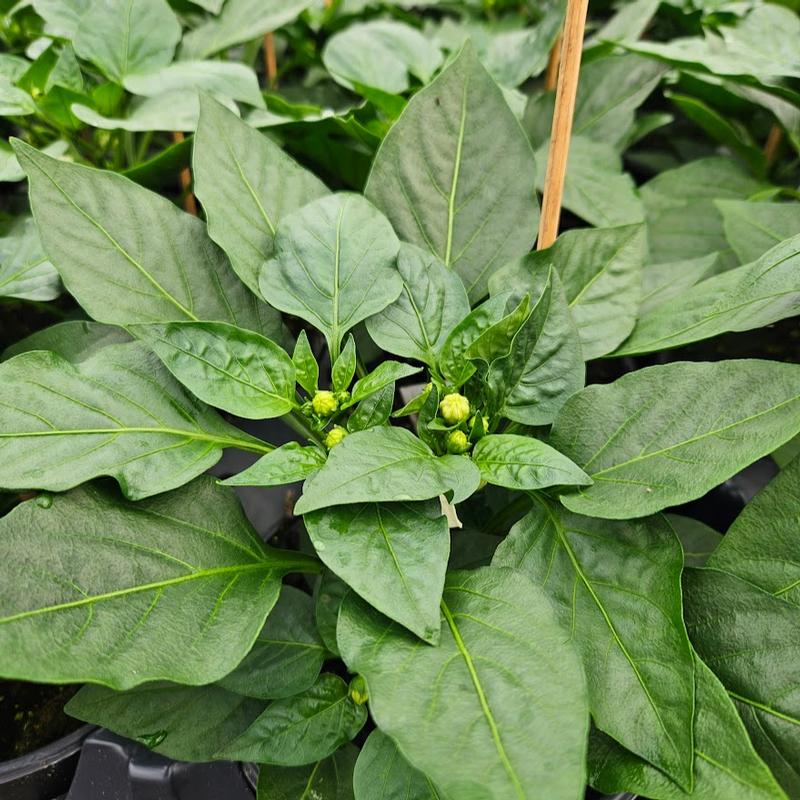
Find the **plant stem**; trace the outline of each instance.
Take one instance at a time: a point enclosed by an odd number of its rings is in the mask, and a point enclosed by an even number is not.
[[[295,411],[288,414],[281,418],[285,423],[297,433],[303,436],[318,446],[323,448],[322,441],[318,435],[308,427],[304,418]]]
[[[190,214],[197,216],[197,207],[195,198],[191,190],[192,177],[190,169],[187,167],[180,172],[180,181],[184,195],[183,202],[185,211]],[[184,141],[184,136],[183,132],[175,131],[172,135],[173,140],[176,144]]]
[[[274,36],[271,32],[264,35],[264,55],[265,71],[267,78],[267,84],[270,89],[274,89],[277,84],[277,64],[274,40]]]

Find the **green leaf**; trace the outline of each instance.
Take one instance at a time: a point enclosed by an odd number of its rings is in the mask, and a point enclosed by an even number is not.
[[[196,193],[207,215],[209,235],[229,256],[233,268],[250,289],[258,295],[258,273],[261,266],[272,254],[276,227],[282,218],[310,202],[327,194],[327,189],[313,174],[301,167],[267,137],[255,130],[213,99],[200,96],[200,116],[194,143],[193,166]]]
[[[353,777],[355,800],[439,800],[439,794],[426,777],[407,762],[392,739],[376,729],[370,734],[361,750],[357,760]]]
[[[221,251],[207,238],[204,223],[178,209],[172,203],[118,175],[91,169],[50,158],[19,141],[14,141],[15,151],[29,178],[33,214],[42,238],[42,243],[70,293],[92,317],[101,322],[119,325],[187,320],[223,321],[280,338],[280,321],[277,314],[250,295],[231,270]]]
[[[562,502],[572,511],[613,519],[641,516],[697,498],[791,438],[800,430],[800,366],[757,360],[731,360],[714,363],[677,363],[646,368],[624,376],[611,384],[588,387],[567,400],[555,422],[549,443],[585,470],[595,484],[561,497]]]
[[[800,459],[794,459],[763,489],[746,505],[708,561],[708,566],[731,573],[775,596],[800,606],[800,544],[797,537],[797,518],[800,511]]]
[[[295,370],[293,362],[280,346],[259,334],[224,323],[180,322],[167,325],[134,326],[132,330],[149,344],[172,374],[197,397],[207,403],[241,417],[252,419],[266,419],[285,415],[295,407]]]
[[[24,353],[0,365],[0,486],[11,489],[46,489],[59,492],[104,474],[116,478],[128,498],[138,499],[183,485],[217,463],[224,447],[239,447],[265,453],[272,448],[225,423],[219,416],[184,391],[143,344],[133,343],[107,346],[75,365],[55,354],[43,351]]]
[[[318,391],[319,376],[319,366],[311,348],[305,330],[301,330],[296,342],[292,358],[296,372],[296,381],[311,397]]]
[[[249,468],[224,481],[224,485],[239,486],[278,486],[305,480],[316,472],[325,462],[325,457],[318,447],[305,447],[295,442],[289,442],[263,456]]]
[[[317,628],[328,650],[338,656],[339,651],[336,639],[336,631],[339,608],[344,597],[350,590],[346,583],[329,570],[323,569],[321,576],[315,586],[315,612]]]
[[[586,474],[562,454],[535,438],[512,434],[494,434],[485,436],[476,443],[472,456],[475,463],[480,469],[482,479],[492,484],[525,491],[560,485],[588,485],[592,481]]]
[[[362,430],[381,425],[386,425],[392,413],[392,408],[394,403],[395,383],[391,382],[362,400],[347,421],[347,427],[350,432]]]
[[[417,360],[433,366],[446,338],[454,327],[470,313],[470,306],[463,283],[457,274],[446,266],[435,256],[411,244],[402,243],[398,255],[397,268],[403,280],[403,291],[394,302],[366,321],[368,332],[378,346],[390,353]]]
[[[438,46],[415,28],[400,22],[379,20],[364,23],[352,24],[329,38],[322,52],[323,63],[335,80],[347,88],[358,91],[358,85],[376,88],[391,94],[403,94],[410,86],[409,75],[416,77],[425,85],[442,62],[442,53]]]
[[[29,93],[13,85],[7,77],[0,75],[0,114],[4,116],[26,116],[36,113],[36,104]]]
[[[478,335],[465,350],[464,356],[471,360],[480,360],[489,365],[509,355],[515,337],[530,315],[530,297],[526,294],[513,309],[497,322],[489,326]]]
[[[214,684],[203,686],[183,686],[175,683],[157,682],[120,692],[100,686],[85,685],[66,705],[65,712],[83,721],[101,726],[142,744],[159,754],[178,760],[201,762],[212,760],[218,750],[244,731],[264,711],[264,703],[226,690]]]
[[[725,236],[739,259],[744,265],[754,261],[776,245],[800,233],[800,203],[754,202],[731,200],[719,200],[714,203],[722,215]]]
[[[590,737],[589,761],[590,783],[601,791],[609,793],[632,791],[655,800],[681,800],[688,797],[696,797],[708,800],[728,800],[733,797],[743,800],[785,800],[786,796],[752,746],[742,722],[724,688],[708,667],[695,657],[696,689],[697,693],[694,723],[695,751],[694,788],[692,793],[685,792],[656,768],[626,750],[604,734],[594,731]]]
[[[480,482],[480,471],[468,458],[461,456],[436,457],[428,446],[406,429],[394,427],[377,427],[351,434],[332,450],[323,468],[305,483],[303,494],[295,506],[295,514],[305,514],[316,509],[361,502],[384,502],[425,500],[453,490],[453,503],[458,504],[475,492]]]
[[[343,391],[348,390],[355,374],[356,370],[356,360],[357,358],[355,341],[351,333],[349,334],[344,347],[332,367],[332,382],[334,391]]]
[[[313,600],[307,593],[287,585],[281,589],[281,595],[249,653],[235,669],[218,682],[225,689],[247,697],[270,699],[289,697],[305,690],[312,686],[319,676],[327,651],[316,629]]]
[[[2,360],[6,360],[22,353],[37,350],[47,350],[55,353],[73,364],[86,359],[110,344],[118,344],[130,342],[131,338],[123,329],[89,321],[72,320],[60,323],[36,332],[7,348],[2,354]]]
[[[438,499],[426,502],[367,504],[329,508],[307,514],[304,519],[309,536],[322,561],[370,604],[389,617],[432,644],[437,644],[440,631],[439,607],[449,554],[450,535],[447,520],[442,514]]]
[[[631,334],[614,355],[639,354],[676,347],[731,331],[742,331],[760,328],[800,312],[800,233],[774,247],[753,263],[715,275],[693,286],[642,317]]]
[[[222,758],[285,766],[300,766],[324,759],[353,738],[363,726],[367,718],[367,707],[358,705],[349,697],[348,686],[336,675],[323,673],[312,687],[299,694],[272,702],[250,727],[220,752]]]
[[[711,569],[687,570],[684,576],[684,597],[686,624],[698,653],[719,678],[734,701],[757,751],[790,797],[800,794],[800,695],[797,688],[797,665],[800,661],[800,617],[796,606],[730,574]]]
[[[420,372],[421,368],[416,367],[391,360],[387,360],[382,362],[371,372],[357,381],[353,388],[351,399],[342,408],[346,408],[367,398],[398,380],[411,376]]]
[[[546,797],[553,800],[573,800],[584,790],[587,713],[584,679],[576,654],[544,593],[517,571],[485,566],[475,571],[449,573],[443,598],[441,643],[436,647],[427,646],[350,594],[340,610],[338,638],[347,667],[361,674],[367,682],[371,714],[380,730],[394,740],[413,767],[426,773],[446,797],[501,800]]]
[[[692,653],[682,618],[680,579],[683,563],[682,549],[667,523],[660,516],[638,521],[609,522],[572,514],[536,495],[533,510],[516,525],[495,552],[493,564],[520,569],[545,590],[582,655],[589,686],[590,707],[596,725],[632,751],[649,760],[685,788],[691,788],[693,755],[691,731],[694,703],[694,669]]]
[[[668,301],[690,289],[702,280],[715,274],[719,260],[719,253],[712,253],[696,258],[650,265],[644,271],[642,277],[642,298],[639,308],[639,315],[644,316]]]
[[[0,672],[4,677],[54,683],[94,682],[124,690],[148,681],[169,680],[195,685],[213,682],[232,670],[245,657],[278,597],[282,572],[316,569],[315,561],[304,555],[266,548],[245,518],[234,494],[203,477],[181,490],[134,504],[101,487],[83,487],[67,494],[24,502],[0,520],[0,568],[3,586],[0,622]]]
[[[396,299],[402,290],[402,280],[395,266],[399,242],[387,219],[360,195],[339,193],[312,202],[285,218],[278,225],[275,240],[275,257],[264,265],[260,274],[260,290],[267,301],[286,312],[301,317],[325,334],[334,362],[345,334],[359,322],[380,311]]]
[[[82,18],[91,4],[91,0],[33,0],[32,4],[37,14],[45,20],[45,31],[50,34],[68,39],[74,39],[79,29]]]
[[[257,800],[297,800],[305,794],[309,799],[320,800],[354,800],[353,789],[353,772],[359,750],[351,744],[346,744],[329,757],[307,766],[292,768],[264,765],[260,767]]]
[[[91,0],[76,29],[73,42],[77,55],[95,64],[109,78],[121,84],[126,76],[137,73],[150,71],[169,64],[181,36],[181,29],[179,21],[165,0]]]
[[[528,252],[535,240],[539,213],[535,190],[535,159],[526,138],[499,89],[478,60],[473,47],[469,43],[432,83],[415,95],[384,140],[376,156],[365,193],[388,217],[401,239],[427,249],[462,277],[472,302],[484,297],[489,276],[505,263]]]
[[[43,252],[38,231],[32,217],[21,216],[16,218],[5,235],[0,240],[0,297],[6,297],[38,301],[47,301],[56,299],[61,292],[60,280],[58,274]]]
[[[704,566],[709,557],[722,540],[722,535],[712,528],[697,520],[676,514],[666,514],[667,519],[680,540],[684,551],[684,561],[686,566],[693,567]]]
[[[181,49],[181,58],[203,58],[235,45],[255,39],[275,30],[293,21],[307,8],[311,5],[313,0],[227,0],[218,16],[209,19],[184,37]]]
[[[544,269],[532,269],[539,262],[535,253],[501,271],[492,286],[513,285],[517,292],[527,291],[536,300],[533,310],[515,338],[509,356],[494,363],[489,370],[487,381],[492,393],[492,407],[503,417],[528,425],[547,425],[551,423],[567,398],[584,386],[585,370],[579,334],[571,315],[557,272],[549,265]]]

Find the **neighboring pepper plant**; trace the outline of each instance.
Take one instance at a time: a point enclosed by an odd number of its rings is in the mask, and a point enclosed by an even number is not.
[[[87,682],[67,710],[181,760],[237,759],[261,763],[260,797],[353,797],[365,800],[405,796],[467,800],[582,797],[587,781],[606,791],[631,790],[653,798],[782,798],[800,793],[800,734],[796,519],[800,505],[800,463],[791,464],[740,519],[705,569],[685,570],[680,538],[698,535],[686,518],[659,512],[697,498],[800,433],[800,365],[757,360],[672,363],[635,370],[606,385],[585,385],[585,360],[765,325],[795,313],[800,301],[800,235],[786,240],[752,261],[678,292],[668,282],[648,295],[648,311],[640,315],[647,248],[643,224],[567,232],[549,250],[532,253],[538,216],[534,153],[499,89],[468,45],[432,83],[414,96],[379,148],[364,195],[332,192],[267,139],[210,98],[202,98],[193,169],[207,224],[121,176],[55,160],[18,141],[13,146],[30,183],[32,209],[47,256],[93,323],[66,323],[30,342],[0,366],[0,487],[40,492],[0,520],[0,675],[39,682]],[[277,486],[305,482],[293,510],[309,538],[300,550],[262,544],[228,486]],[[286,420],[299,439],[276,448],[233,425],[230,417]],[[220,484],[204,474],[229,447],[258,454],[254,465]],[[418,389],[404,405],[396,389],[415,382]]]

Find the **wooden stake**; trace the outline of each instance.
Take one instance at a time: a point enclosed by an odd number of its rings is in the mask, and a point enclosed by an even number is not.
[[[771,128],[766,141],[763,151],[767,165],[771,165],[775,158],[779,146],[782,140],[783,134],[783,129],[776,123]]]
[[[559,34],[554,43],[550,53],[545,78],[544,87],[546,91],[551,91],[556,88],[558,75],[558,71],[561,51],[561,34]]]
[[[192,215],[197,216],[197,207],[195,197],[191,190],[192,179],[191,170],[187,167],[180,172],[180,181],[183,192],[183,202],[184,210]],[[172,133],[173,142],[177,144],[184,141],[184,136],[183,132],[177,131]]]
[[[269,88],[274,89],[277,84],[277,64],[274,39],[273,33],[268,33],[264,35],[264,59],[266,75]]]
[[[565,25],[562,38],[557,89],[548,159],[547,164],[537,249],[544,249],[552,245],[557,237],[570,142],[588,6],[588,0],[568,0]]]

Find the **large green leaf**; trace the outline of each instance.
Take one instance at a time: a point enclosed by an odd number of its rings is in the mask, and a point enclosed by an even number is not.
[[[639,314],[643,316],[684,292],[716,272],[718,253],[711,253],[705,256],[670,262],[649,265],[644,271],[642,277],[642,300],[639,307]]]
[[[340,677],[324,672],[311,688],[292,697],[276,700],[239,736],[220,752],[220,757],[283,766],[300,766],[324,759],[353,738],[363,726],[367,718],[366,707],[355,703],[350,697],[348,687]]]
[[[427,777],[411,766],[400,752],[395,742],[376,728],[370,735],[361,750],[357,760],[353,777],[355,800],[439,800],[439,795]]]
[[[331,361],[336,361],[344,335],[359,322],[379,312],[400,295],[403,284],[395,265],[399,242],[390,224],[380,212],[359,194],[339,193],[312,202],[285,218],[278,225],[274,243],[275,257],[264,265],[260,274],[260,292],[271,303],[282,310],[301,317],[325,334],[331,353]]]
[[[109,78],[121,84],[126,76],[137,73],[150,71],[166,65],[172,60],[175,48],[181,37],[181,25],[166,0],[92,0],[83,15],[83,22],[77,25],[73,42],[77,54],[95,64]]]
[[[490,434],[479,440],[471,456],[481,472],[482,479],[492,484],[519,490],[533,490],[558,485],[588,485],[591,480],[582,470],[560,453],[539,440],[531,437],[513,434]]]
[[[282,572],[316,569],[317,562],[302,554],[266,548],[248,523],[234,494],[203,477],[181,490],[134,504],[101,487],[85,487],[63,495],[25,502],[0,520],[0,672],[4,677],[55,683],[97,682],[122,690],[152,680],[171,680],[195,686],[222,678],[245,657],[278,597]]]
[[[219,684],[226,689],[244,696],[265,699],[274,699],[288,697],[308,689],[317,679],[327,652],[316,628],[313,599],[307,593],[286,584],[281,590],[281,594],[251,650],[237,668],[220,680]]]
[[[130,335],[121,328],[83,320],[69,320],[38,331],[8,347],[2,354],[2,359],[5,360],[25,352],[36,350],[45,350],[53,352],[70,362],[75,363],[84,360],[110,344],[119,344],[132,341]]]
[[[59,276],[55,269],[44,254],[36,226],[32,218],[22,215],[16,219],[8,231],[0,240],[0,297],[7,297],[39,301],[54,300],[61,292]]]
[[[74,365],[53,353],[42,351],[26,352],[0,365],[0,486],[17,489],[34,488],[62,491],[104,474],[116,478],[128,498],[137,499],[180,486],[214,465],[226,447],[238,447],[263,453],[273,449],[232,427],[181,388],[143,344],[131,343],[111,345]]]
[[[210,98],[200,96],[200,117],[194,141],[193,159],[195,190],[207,216],[209,236],[224,249],[238,275],[254,292],[258,293],[258,273],[262,263],[272,255],[275,232],[278,222],[285,216],[327,193],[327,189],[313,174],[299,166],[270,139],[252,128],[223,106]]]
[[[553,601],[563,625],[571,630],[571,636],[582,655],[589,686],[590,706],[596,725],[628,748],[650,761],[688,790],[691,786],[693,754],[691,732],[694,704],[694,669],[691,649],[682,618],[680,579],[684,560],[681,547],[666,521],[658,517],[637,521],[604,521],[572,514],[537,496],[532,511],[517,524],[495,552],[493,564],[517,568],[529,575]]]
[[[74,38],[78,31],[82,17],[91,4],[91,0],[33,0],[33,6],[36,11],[45,21],[45,31],[53,35],[70,39]]]
[[[629,337],[614,354],[620,355],[644,353],[676,347],[731,331],[744,331],[763,327],[800,312],[800,233],[774,247],[754,262],[713,276],[693,286],[642,317]]]
[[[402,243],[398,254],[397,267],[403,281],[403,291],[394,302],[367,320],[367,328],[372,339],[384,350],[404,357],[419,360],[433,367],[450,331],[470,313],[469,301],[461,279],[435,256],[413,245]]]
[[[447,520],[442,514],[438,500],[415,503],[389,503],[340,506],[309,513],[304,518],[308,533],[317,552],[324,563],[375,608],[431,643],[437,643],[440,631],[439,607],[449,554],[450,538]]]
[[[800,613],[796,606],[730,574],[711,569],[687,570],[684,577],[686,625],[699,654],[722,682],[739,710],[755,747],[790,797],[800,796],[800,681],[797,674],[800,661]]]
[[[222,252],[208,239],[203,222],[179,210],[174,204],[118,175],[52,159],[16,140],[14,149],[29,178],[32,208],[45,248],[67,288],[89,314],[99,321],[118,325],[186,320],[222,321],[265,332],[271,338],[280,338],[280,321],[277,314],[251,295],[231,270]]]
[[[338,642],[347,666],[366,678],[371,713],[380,730],[395,740],[410,764],[427,774],[446,796],[466,800],[531,800],[545,796],[550,800],[574,800],[584,789],[587,710],[584,679],[576,653],[544,593],[517,571],[485,566],[475,571],[449,573],[443,598],[441,642],[436,648],[427,645],[350,594],[346,598],[339,615]]]
[[[263,764],[260,769],[257,796],[257,800],[297,800],[304,795],[310,800],[354,800],[353,787],[353,770],[360,750],[350,744],[346,744],[332,755],[317,762],[301,767],[281,767]]]
[[[633,791],[654,800],[682,800],[688,796],[708,800],[729,800],[734,797],[744,800],[786,800],[786,796],[764,763],[755,751],[735,707],[721,684],[708,667],[696,657],[695,662],[696,688],[696,705],[694,723],[694,740],[695,758],[693,791],[689,794],[672,782],[659,770],[626,750],[609,737],[594,731],[590,738],[589,760],[590,784],[606,793]]]
[[[216,407],[245,418],[262,419],[284,416],[295,408],[295,369],[292,360],[279,345],[259,334],[224,323],[194,322],[180,322],[166,325],[135,326],[134,331],[148,342],[172,374],[198,398]]]
[[[535,190],[535,159],[526,138],[499,89],[478,60],[472,45],[467,44],[455,60],[427,87],[416,94],[384,140],[376,156],[365,194],[388,216],[401,239],[428,249],[462,277],[473,302],[484,296],[490,275],[505,263],[528,252],[535,239],[539,213]]]
[[[744,265],[754,261],[776,245],[800,233],[800,203],[754,202],[730,200],[719,200],[715,203],[722,216],[725,236],[739,259]]]
[[[708,566],[731,573],[782,599],[800,606],[800,541],[798,537],[798,516],[800,512],[800,459],[795,458],[744,508],[707,562]]]
[[[562,496],[562,502],[574,512],[614,519],[642,516],[696,498],[793,437],[800,429],[800,366],[759,360],[732,360],[713,363],[677,363],[646,368],[624,376],[611,384],[590,386],[567,400],[554,424],[550,444],[580,466],[594,481],[593,485]]]
[[[368,502],[402,502],[428,499],[450,491],[454,492],[453,503],[462,502],[476,490],[480,482],[480,471],[467,457],[450,455],[436,457],[429,447],[405,428],[393,427],[375,427],[351,434],[332,450],[324,466],[305,483],[303,494],[295,506],[295,513],[304,514],[317,509],[346,504]]]

